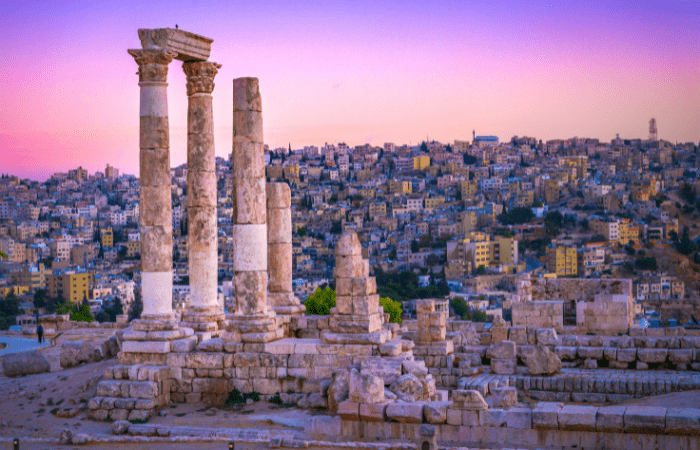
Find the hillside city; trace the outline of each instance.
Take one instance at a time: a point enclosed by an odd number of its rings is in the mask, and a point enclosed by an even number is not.
[[[302,300],[333,281],[335,246],[343,231],[356,231],[381,295],[402,302],[404,313],[411,315],[417,299],[462,297],[472,311],[480,311],[488,322],[499,316],[510,320],[510,297],[516,290],[516,275],[528,271],[533,278],[623,278],[633,280],[635,324],[694,324],[694,316],[700,316],[700,256],[698,249],[700,206],[700,147],[694,143],[673,143],[657,139],[613,139],[610,143],[588,138],[543,141],[523,136],[501,142],[497,136],[473,136],[473,141],[426,142],[413,146],[396,144],[349,146],[345,144],[265,149],[267,181],[286,181],[291,188],[292,205],[294,294]],[[4,174],[0,180],[0,251],[6,256],[0,263],[0,298],[17,298],[19,309],[1,314],[3,329],[72,304],[89,304],[90,313],[101,321],[112,321],[123,312],[137,318],[140,313],[139,179],[107,164],[104,172],[89,173],[81,167],[51,176],[45,183]],[[173,309],[183,310],[189,301],[187,234],[187,165],[171,168],[174,285]],[[220,304],[233,296],[232,173],[230,159],[216,158],[218,178],[218,271]],[[575,320],[575,312],[564,311],[564,320]]]

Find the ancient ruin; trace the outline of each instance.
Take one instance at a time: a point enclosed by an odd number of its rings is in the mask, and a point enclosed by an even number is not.
[[[609,405],[642,396],[700,389],[700,338],[687,335],[685,328],[645,329],[631,327],[631,285],[623,280],[573,280],[536,281],[522,275],[512,302],[512,324],[499,317],[490,324],[453,320],[431,300],[417,301],[417,321],[407,320],[401,325],[388,323],[357,234],[346,231],[335,245],[335,275],[336,303],[329,316],[307,316],[292,290],[292,234],[290,189],[285,183],[266,183],[263,150],[262,105],[258,79],[241,77],[233,81],[233,150],[234,296],[227,315],[216,300],[217,236],[212,101],[215,74],[221,66],[208,60],[212,39],[175,29],[138,30],[143,48],[129,51],[139,66],[141,145],[141,214],[143,314],[119,335],[118,365],[108,368],[89,406],[91,418],[98,420],[144,420],[171,403],[221,404],[233,389],[305,408],[326,408],[332,416],[321,416],[307,432],[317,440],[417,441],[422,448],[469,445],[596,449],[694,447],[700,445],[700,409]],[[167,84],[168,66],[173,59],[181,60],[187,77],[188,111],[188,247],[193,296],[181,319],[172,310],[172,261]],[[668,369],[645,377],[643,370]],[[575,325],[568,324],[567,315],[575,315]],[[137,424],[127,429],[145,433]],[[533,400],[524,404],[522,395]]]

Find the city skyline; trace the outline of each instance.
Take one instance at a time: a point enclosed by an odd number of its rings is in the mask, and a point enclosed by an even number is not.
[[[134,28],[149,26],[178,27],[215,39],[211,59],[223,65],[213,94],[216,155],[226,157],[231,151],[231,79],[252,74],[259,77],[263,102],[265,140],[271,148],[345,142],[350,145],[419,142],[427,137],[443,142],[471,139],[472,130],[508,140],[514,135],[528,135],[544,140],[578,136],[610,141],[618,132],[622,138],[646,138],[649,118],[657,118],[660,139],[683,142],[700,140],[699,81],[698,5],[615,5],[603,2],[584,7],[563,4],[543,7],[520,3],[507,9],[488,2],[468,9],[448,3],[402,8],[396,5],[346,4],[330,7],[310,2],[292,8],[282,4],[268,6],[173,2],[166,8],[144,7],[138,3],[77,5],[67,2],[49,5],[21,4],[4,6],[0,23],[7,32],[0,38],[7,51],[0,59],[0,98],[4,106],[0,119],[0,152],[4,155],[3,172],[42,180],[54,173],[81,165],[93,173],[110,163],[125,173],[138,174],[138,90],[135,63],[123,49],[140,47]],[[186,161],[186,113],[185,78],[179,62],[172,63],[169,73],[171,167]]]

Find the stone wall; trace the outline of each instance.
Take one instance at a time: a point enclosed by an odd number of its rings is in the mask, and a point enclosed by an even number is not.
[[[611,334],[624,333],[632,326],[634,317],[634,310],[630,296],[623,294],[596,294],[592,302],[588,301],[579,301],[576,305],[576,316],[577,326],[581,332],[587,332]]]
[[[438,444],[449,447],[468,446],[499,448],[505,445],[514,448],[532,448],[597,450],[603,448],[615,450],[667,448],[697,448],[700,443],[700,411],[696,409],[634,406],[615,406],[603,407],[568,405],[557,403],[539,402],[534,409],[519,407],[489,409],[478,411],[454,409],[452,402],[429,402],[425,403],[406,403],[400,409],[389,405],[375,405],[371,408],[357,408],[355,414],[345,414],[337,428],[331,427],[327,421],[322,423],[323,427],[312,431],[315,435],[337,440],[360,439],[370,441],[383,441],[391,439],[415,440],[422,424],[432,424],[435,428]]]
[[[512,324],[518,326],[528,326],[538,328],[553,328],[559,332],[563,332],[563,301],[550,300],[547,301],[514,302],[512,305]]]

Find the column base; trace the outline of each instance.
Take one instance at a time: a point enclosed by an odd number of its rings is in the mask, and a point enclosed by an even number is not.
[[[284,306],[274,306],[273,308],[275,312],[278,316],[282,315],[293,316],[297,316],[303,314],[306,310],[306,306],[299,304],[298,305]]]
[[[282,338],[284,334],[283,329],[279,327],[281,319],[278,319],[274,311],[270,311],[269,313],[256,315],[231,315],[227,316],[228,325],[227,328],[228,333],[224,333],[222,337],[224,341],[231,342],[256,343],[265,343]]]
[[[225,314],[218,305],[216,306],[201,308],[189,308],[183,312],[181,324],[179,325],[191,328],[196,332],[209,332],[213,335],[220,335],[216,333],[224,328],[219,325],[223,325],[225,318]]]
[[[141,318],[133,321],[132,326],[135,331],[143,331],[147,332],[154,331],[161,331],[178,330],[178,322],[176,317],[174,314],[152,315],[142,314]]]

